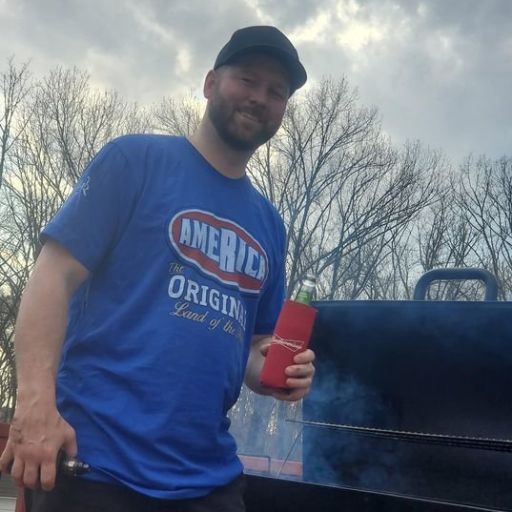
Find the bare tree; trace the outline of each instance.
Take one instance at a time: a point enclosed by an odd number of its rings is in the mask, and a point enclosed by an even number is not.
[[[470,228],[465,219],[465,212],[461,210],[459,205],[455,199],[458,180],[455,173],[446,176],[446,183],[435,204],[425,210],[421,216],[417,225],[417,259],[421,273],[436,268],[446,268],[475,266],[474,251],[480,237],[478,233]],[[481,288],[474,283],[468,283],[460,281],[433,282],[428,291],[428,298],[439,300],[458,300],[462,299],[473,300],[481,294]]]
[[[181,135],[185,136],[190,135],[195,131],[198,126],[201,119],[201,103],[195,98],[190,96],[177,99],[169,98],[165,98],[153,109],[152,114],[153,123],[152,128],[158,132],[174,135]]]
[[[88,74],[75,68],[71,69],[58,68],[52,71],[37,84],[30,106],[35,119],[32,132],[42,146],[51,146],[52,154],[57,154],[61,160],[57,164],[65,171],[70,182],[76,182],[87,164],[100,147],[113,138],[125,133],[144,132],[150,128],[149,114],[135,104],[128,104],[114,91],[99,91],[90,87],[90,79]]]
[[[354,176],[343,190],[337,201],[337,208],[339,223],[333,244],[322,263],[323,271],[331,274],[330,298],[340,297],[355,298],[369,296],[366,290],[366,284],[383,265],[390,246],[402,230],[406,229],[415,219],[417,215],[435,199],[438,187],[438,175],[441,169],[441,159],[438,153],[422,149],[420,143],[405,145],[402,151],[398,151],[383,165],[368,168]],[[380,256],[380,262],[375,259],[375,265],[362,264],[372,262],[371,254]],[[363,249],[371,249],[370,254]]]
[[[457,197],[457,202],[466,224],[471,228],[478,243],[474,243],[471,249],[480,265],[489,270],[498,278],[501,298],[511,297],[512,288],[512,158],[506,156],[494,162],[484,157],[476,159],[469,156],[461,167],[461,177]]]
[[[0,177],[0,188],[1,188],[8,152],[16,142],[23,131],[24,127],[23,123],[16,123],[16,114],[30,90],[28,64],[23,64],[19,67],[16,66],[12,56],[8,61],[8,66],[7,71],[0,73]]]
[[[382,134],[376,110],[358,106],[356,93],[350,90],[345,79],[338,82],[325,80],[301,101],[290,105],[280,136],[257,153],[251,169],[253,178],[260,190],[275,204],[285,220],[288,230],[288,295],[292,295],[298,283],[308,271],[322,276],[322,296],[327,298],[364,296],[367,279],[374,273],[393,232],[406,226],[416,214],[428,205],[435,196],[437,175],[442,162],[439,154],[422,149],[420,143],[409,143],[400,151],[395,150]]]
[[[418,218],[402,229],[398,230],[393,230],[389,235],[385,235],[387,244],[385,244],[386,252],[375,272],[368,278],[367,295],[369,299],[377,300],[406,299],[411,298],[417,269],[417,256],[414,241],[414,234]]]
[[[0,324],[2,328],[0,366],[3,375],[0,385],[2,403],[12,410],[15,398],[13,391],[15,387],[12,353],[12,338],[16,314],[20,298],[35,259],[40,251],[39,235],[42,229],[66,199],[90,159],[108,140],[124,133],[145,131],[149,126],[149,119],[145,110],[125,102],[114,92],[102,92],[90,88],[88,75],[77,70],[64,70],[59,68],[51,72],[39,82],[24,85],[27,91],[16,105],[16,123],[24,129],[16,132],[16,137],[9,139],[9,164],[5,169],[0,197],[0,217],[2,221],[0,232]]]
[[[354,175],[376,162],[382,155],[383,143],[380,136],[376,110],[357,106],[355,92],[350,91],[345,80],[338,81],[324,80],[319,86],[306,95],[304,100],[290,103],[280,135],[257,153],[249,171],[258,187],[276,206],[285,220],[288,230],[288,295],[292,293],[306,272],[318,272],[322,255],[318,253],[318,234],[330,226],[335,210],[335,202],[346,182]]]

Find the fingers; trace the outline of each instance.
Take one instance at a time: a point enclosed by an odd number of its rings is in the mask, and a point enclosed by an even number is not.
[[[14,458],[12,447],[10,442],[8,441],[4,450],[0,457],[0,473],[11,473],[12,465]]]
[[[284,390],[277,390],[273,391],[272,396],[277,399],[287,401],[296,401],[301,399],[308,394],[312,384],[315,371],[313,363],[315,359],[315,355],[313,351],[309,349],[294,356],[294,364],[287,367],[285,370],[287,376],[286,385],[288,389]]]
[[[39,478],[39,472],[37,467],[33,464],[26,464],[23,459],[19,457],[15,457],[13,448],[12,447],[12,441],[9,440],[3,453],[0,459],[0,470],[4,473],[9,473],[16,484],[21,487],[29,487],[33,488],[37,485]]]
[[[47,491],[51,490],[55,486],[59,456],[58,451],[54,448],[47,447],[40,451],[40,459],[35,467],[36,467],[36,481],[33,483],[27,479],[29,478],[25,471],[25,486],[33,488],[40,485],[43,490]]]
[[[12,479],[16,482],[18,486],[34,489],[40,486],[46,491],[51,490],[55,484],[57,468],[57,458],[53,451],[47,451],[46,455],[41,462],[37,461],[30,457],[16,456],[10,468],[10,472]]]
[[[308,364],[294,365],[288,366],[285,370],[286,375],[291,378],[302,379],[312,379],[314,375],[315,371],[315,366],[311,363],[306,363]]]
[[[46,491],[51,490],[55,485],[57,470],[57,459],[60,448],[70,457],[75,457],[77,453],[77,445],[75,432],[73,428],[61,418],[57,418],[57,428],[43,432],[46,436],[48,432],[52,435],[48,436],[44,443],[35,443],[34,438],[42,436],[39,432],[33,433],[35,429],[23,429],[12,425],[6,447],[0,459],[0,467],[1,471],[10,473],[14,481],[20,486],[31,488],[36,488],[40,486]]]
[[[55,485],[57,468],[56,467],[56,461],[52,462],[45,462],[41,464],[40,477],[40,484],[42,489],[46,491],[52,490]]]
[[[300,364],[296,364],[289,366],[284,370],[288,378],[287,383],[288,387],[310,387],[312,383],[313,377],[315,373],[315,368],[312,362],[308,361]],[[300,361],[299,356],[295,356],[295,362]]]
[[[34,463],[30,462],[25,462],[23,472],[23,477],[20,485],[33,489],[37,487],[39,483],[39,466]],[[16,463],[18,459],[14,462]]]
[[[13,461],[10,470],[11,477],[15,481],[18,486],[23,486],[24,464],[22,459],[16,457]]]
[[[265,358],[271,345],[271,343],[269,342],[267,343],[265,343],[260,346],[260,352]]]
[[[311,349],[307,349],[306,351],[300,352],[294,356],[294,363],[299,364],[304,364],[313,363],[315,359],[315,354]]]
[[[278,400],[285,401],[293,402],[302,399],[309,391],[309,389],[289,389],[277,390],[277,389],[272,391],[271,396]]]
[[[0,463],[2,472],[9,473],[18,486],[34,489],[41,485],[44,490],[51,490],[55,484],[56,466],[56,461],[49,451],[44,461],[41,465],[22,451],[16,456],[11,448],[6,447]]]
[[[76,438],[76,434],[73,428],[68,424],[64,437],[64,441],[62,447],[63,450],[68,457],[73,458],[77,456],[78,450]]]
[[[55,485],[58,470],[59,456],[59,452],[48,451],[41,463],[40,468],[39,483],[42,489],[46,491],[52,490]],[[76,457],[78,451],[75,431],[70,425],[65,423],[62,447],[63,452],[69,457],[72,458]]]
[[[10,474],[12,479],[15,481],[18,486],[23,486],[25,466],[23,460],[18,457],[15,457],[12,441],[9,439],[3,452],[0,458],[0,471],[3,473]]]
[[[309,389],[311,386],[315,371],[313,363],[315,356],[314,352],[310,349],[298,354],[294,358],[294,364],[289,366],[284,370],[288,378],[287,381],[287,386],[290,388],[298,388]]]

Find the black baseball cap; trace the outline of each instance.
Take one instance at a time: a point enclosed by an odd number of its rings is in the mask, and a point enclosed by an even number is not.
[[[270,54],[280,61],[288,71],[291,80],[290,95],[296,90],[304,85],[307,79],[307,74],[305,69],[299,59],[298,52],[288,38],[278,29],[272,26],[250,26],[235,31],[229,40],[219,53],[214,64],[214,69],[227,64],[234,62],[237,58],[250,53],[259,52]]]

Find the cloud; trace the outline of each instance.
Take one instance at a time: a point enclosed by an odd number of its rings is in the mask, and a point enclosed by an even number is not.
[[[322,5],[330,2],[326,0],[323,3],[316,0],[259,0],[255,3],[272,18],[273,22],[284,30],[293,29],[294,26],[305,23],[310,19],[314,17]]]
[[[337,69],[346,74],[350,82],[358,87],[362,102],[376,105],[382,113],[385,127],[395,140],[420,139],[427,145],[445,149],[457,158],[469,152],[487,152],[496,157],[510,151],[511,129],[506,120],[512,113],[512,108],[507,100],[508,91],[512,89],[512,62],[509,30],[507,26],[512,18],[512,2],[423,2],[374,1],[338,2],[335,11],[331,7],[327,14],[330,20],[329,37],[317,40],[311,74],[318,76],[330,68],[335,74]]]
[[[201,95],[202,81],[221,47],[238,27],[256,24],[275,24],[284,30],[296,45],[311,78],[310,85],[327,74],[336,79],[345,75],[352,86],[358,87],[362,104],[377,106],[382,114],[384,128],[399,143],[408,138],[419,139],[426,144],[444,149],[456,159],[471,151],[495,157],[510,151],[512,107],[508,99],[512,84],[512,36],[510,30],[512,3],[507,0],[424,0],[257,0],[205,2],[197,0],[91,0],[84,2],[77,0],[0,0],[0,63],[13,53],[20,62],[30,58],[33,73],[40,76],[56,66],[77,67],[90,72],[94,85],[116,89],[129,100],[147,104],[164,96],[191,93]]]

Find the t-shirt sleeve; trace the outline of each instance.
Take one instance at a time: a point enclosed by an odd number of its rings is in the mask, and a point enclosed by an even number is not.
[[[270,270],[269,279],[259,303],[255,326],[254,334],[272,334],[285,298],[285,272],[286,250],[286,234],[284,226],[281,219],[279,218],[276,241],[276,252],[274,256],[274,265]]]
[[[92,273],[108,252],[117,242],[135,206],[140,177],[134,172],[121,148],[114,142],[110,142],[92,160],[72,193],[54,217],[42,231],[41,238],[43,244],[49,237],[63,246]]]

